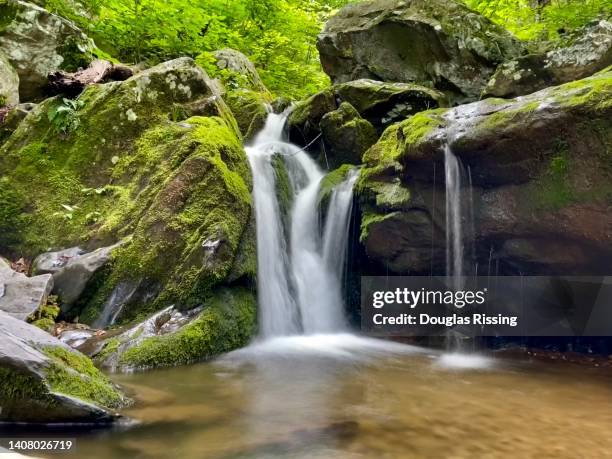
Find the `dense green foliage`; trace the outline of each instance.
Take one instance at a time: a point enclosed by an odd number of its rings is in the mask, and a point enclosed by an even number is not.
[[[198,62],[210,71],[210,52],[227,47],[238,49],[252,59],[269,89],[278,95],[302,98],[327,86],[329,81],[320,66],[316,46],[316,37],[328,17],[351,0],[197,0],[190,2],[183,0],[83,0],[78,4],[64,0],[46,0],[46,7],[77,22],[96,42],[101,49],[120,61],[151,65],[180,56],[199,57]],[[556,39],[565,32],[585,24],[594,18],[611,16],[610,0],[463,0],[471,7],[511,30],[520,38],[529,40]]]
[[[584,25],[596,18],[609,18],[612,13],[612,3],[608,0],[464,0],[469,6],[507,28],[519,38],[527,40],[545,40],[561,38],[568,32]]]
[[[328,80],[320,69],[315,42],[323,21],[338,7],[349,0],[233,0],[199,0],[192,2],[181,0],[84,0],[82,11],[71,8],[65,0],[49,0],[46,6],[78,23],[96,42],[98,46],[123,62],[155,64],[178,56],[196,57],[203,53],[227,47],[238,49],[248,55],[257,66],[265,83],[274,92],[295,97],[302,97],[324,86]]]

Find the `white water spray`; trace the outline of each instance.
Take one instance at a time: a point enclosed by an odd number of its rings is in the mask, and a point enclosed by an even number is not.
[[[357,172],[351,172],[346,180],[332,194],[325,229],[321,235],[318,206],[318,191],[323,174],[314,161],[298,147],[283,140],[283,127],[287,116],[270,113],[265,126],[251,146],[246,148],[254,178],[253,193],[256,211],[258,254],[258,287],[261,335],[265,338],[292,335],[302,332],[307,334],[337,332],[346,328],[343,310],[342,280],[352,203],[352,188],[357,176]],[[294,194],[293,206],[290,217],[290,232],[286,235],[277,195],[276,173],[272,161],[275,154],[281,155],[289,176]]]

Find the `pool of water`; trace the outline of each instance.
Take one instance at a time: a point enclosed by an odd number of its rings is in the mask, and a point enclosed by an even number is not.
[[[612,456],[612,380],[609,370],[582,367],[570,364],[548,364],[501,360],[484,356],[445,354],[404,345],[339,334],[278,339],[255,345],[209,363],[112,377],[138,399],[135,405],[124,412],[134,423],[111,430],[78,434],[78,452],[67,457],[86,457],[91,459],[322,458],[433,458],[511,457],[602,458]]]

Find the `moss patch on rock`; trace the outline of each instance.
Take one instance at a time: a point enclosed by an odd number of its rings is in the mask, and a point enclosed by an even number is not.
[[[247,142],[252,139],[263,127],[268,114],[267,106],[273,101],[270,93],[258,92],[246,89],[237,89],[228,93],[225,98],[237,121],[240,131]]]
[[[141,369],[153,367],[170,366],[194,362],[211,358],[245,345],[254,334],[256,327],[256,300],[252,291],[242,288],[218,290],[205,304],[203,312],[194,320],[176,332],[171,334],[146,338],[139,344],[126,350],[120,357],[119,361],[121,366]]]
[[[46,379],[50,392],[68,395],[104,407],[114,409],[125,405],[126,399],[115,387],[110,380],[99,371],[87,357],[74,351],[68,350],[61,347],[47,347],[42,351],[52,361],[46,372]]]

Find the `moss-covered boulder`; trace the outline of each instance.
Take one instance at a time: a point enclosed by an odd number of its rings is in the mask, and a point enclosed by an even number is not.
[[[253,269],[235,265],[235,260],[241,259],[244,266],[252,266],[248,227],[251,220],[250,171],[234,118],[205,73],[189,59],[182,58],[156,66],[125,81],[91,86],[75,102],[56,99],[47,100],[30,113],[0,150],[0,199],[7,204],[2,209],[10,223],[0,237],[0,249],[32,257],[42,252],[77,246],[89,251],[130,237],[132,241],[114,252],[108,265],[94,276],[72,310],[84,321],[104,326],[117,320],[128,319],[158,310],[170,304],[192,307],[204,301],[211,289],[233,274],[233,281],[240,282],[253,275]],[[62,117],[55,117],[58,105],[67,107]]]
[[[337,109],[338,105],[333,90],[329,89],[315,94],[307,99],[296,104],[289,116],[287,120],[287,124],[289,131],[289,136],[291,141],[299,145],[306,146],[317,140],[320,136],[320,128],[319,124],[323,116],[328,113]]]
[[[101,365],[114,371],[140,370],[152,368],[185,364],[209,359],[247,344],[256,331],[256,298],[254,292],[244,288],[237,287],[230,289],[218,289],[200,308],[183,313],[172,306],[154,315],[127,331],[106,340],[95,348],[94,359]]]
[[[458,2],[451,0],[370,0],[351,4],[343,8],[328,21],[317,42],[323,68],[335,84],[363,78],[395,82],[410,82],[436,88],[447,93],[457,100],[474,100],[478,98],[497,65],[522,53],[523,45],[504,29]]]
[[[251,90],[255,92],[266,93],[268,91],[254,65],[247,56],[236,50],[230,48],[226,48],[212,53],[215,60],[215,64],[220,72],[225,72],[226,77],[222,79],[225,85],[231,87],[227,89],[235,89],[239,88]]]
[[[363,156],[366,163],[358,188],[364,211],[361,239],[371,259],[398,273],[444,271],[445,230],[444,187],[444,147],[447,143],[471,177],[473,202],[476,257],[481,266],[488,265],[490,258],[500,259],[501,272],[542,274],[563,273],[591,274],[607,272],[606,261],[611,256],[612,224],[609,208],[612,197],[612,131],[609,121],[612,114],[612,73],[608,70],[585,79],[548,89],[512,100],[490,99],[459,107],[422,112],[387,129],[379,141]],[[572,259],[527,253],[527,248],[548,247],[551,240],[562,241]],[[395,182],[410,193],[396,193]]]
[[[305,146],[309,145],[309,151],[319,152],[320,143],[315,142],[321,134],[321,121],[327,114],[336,110],[344,102],[348,103],[358,112],[359,116],[373,125],[378,133],[382,133],[385,128],[394,123],[418,112],[443,106],[447,106],[448,102],[443,94],[436,90],[413,84],[383,82],[366,79],[362,79],[336,85],[331,88],[318,93],[303,101],[298,102],[287,120],[290,139],[295,143]]]
[[[354,107],[347,102],[343,102],[337,110],[330,112],[323,116],[320,123],[323,141],[325,145],[324,156],[318,160],[329,168],[336,168],[343,164],[360,164],[365,151],[377,141],[378,136],[374,127],[370,122],[362,118]]]
[[[520,57],[501,64],[491,78],[484,91],[486,96],[497,97],[515,97],[531,93],[545,88],[549,86],[557,85],[587,77],[612,65],[612,24],[604,19],[590,24],[574,32],[553,49],[543,54],[532,54]]]
[[[225,99],[235,117],[245,142],[252,140],[259,131],[264,127],[268,112],[269,105],[272,101],[272,96],[267,92],[258,92],[247,89],[236,89],[226,93]]]
[[[4,53],[0,51],[0,107],[17,105],[19,102],[19,76]]]
[[[0,52],[4,52],[19,75],[19,93],[22,101],[30,101],[40,99],[43,95],[48,75],[59,70],[75,71],[80,67],[85,67],[93,60],[96,49],[94,43],[79,29],[71,22],[53,14],[35,4],[19,0],[5,0],[0,3]]]
[[[40,424],[69,423],[106,424],[114,422],[118,417],[114,411],[128,403],[128,399],[97,369],[89,359],[38,328],[20,321],[0,312],[0,423],[33,423]]]
[[[236,119],[240,130],[246,142],[250,141],[264,126],[270,106],[274,100],[272,94],[268,91],[254,65],[244,54],[234,49],[227,48],[213,52],[205,52],[198,56],[196,61],[204,67],[215,80],[221,94],[231,109]]]

